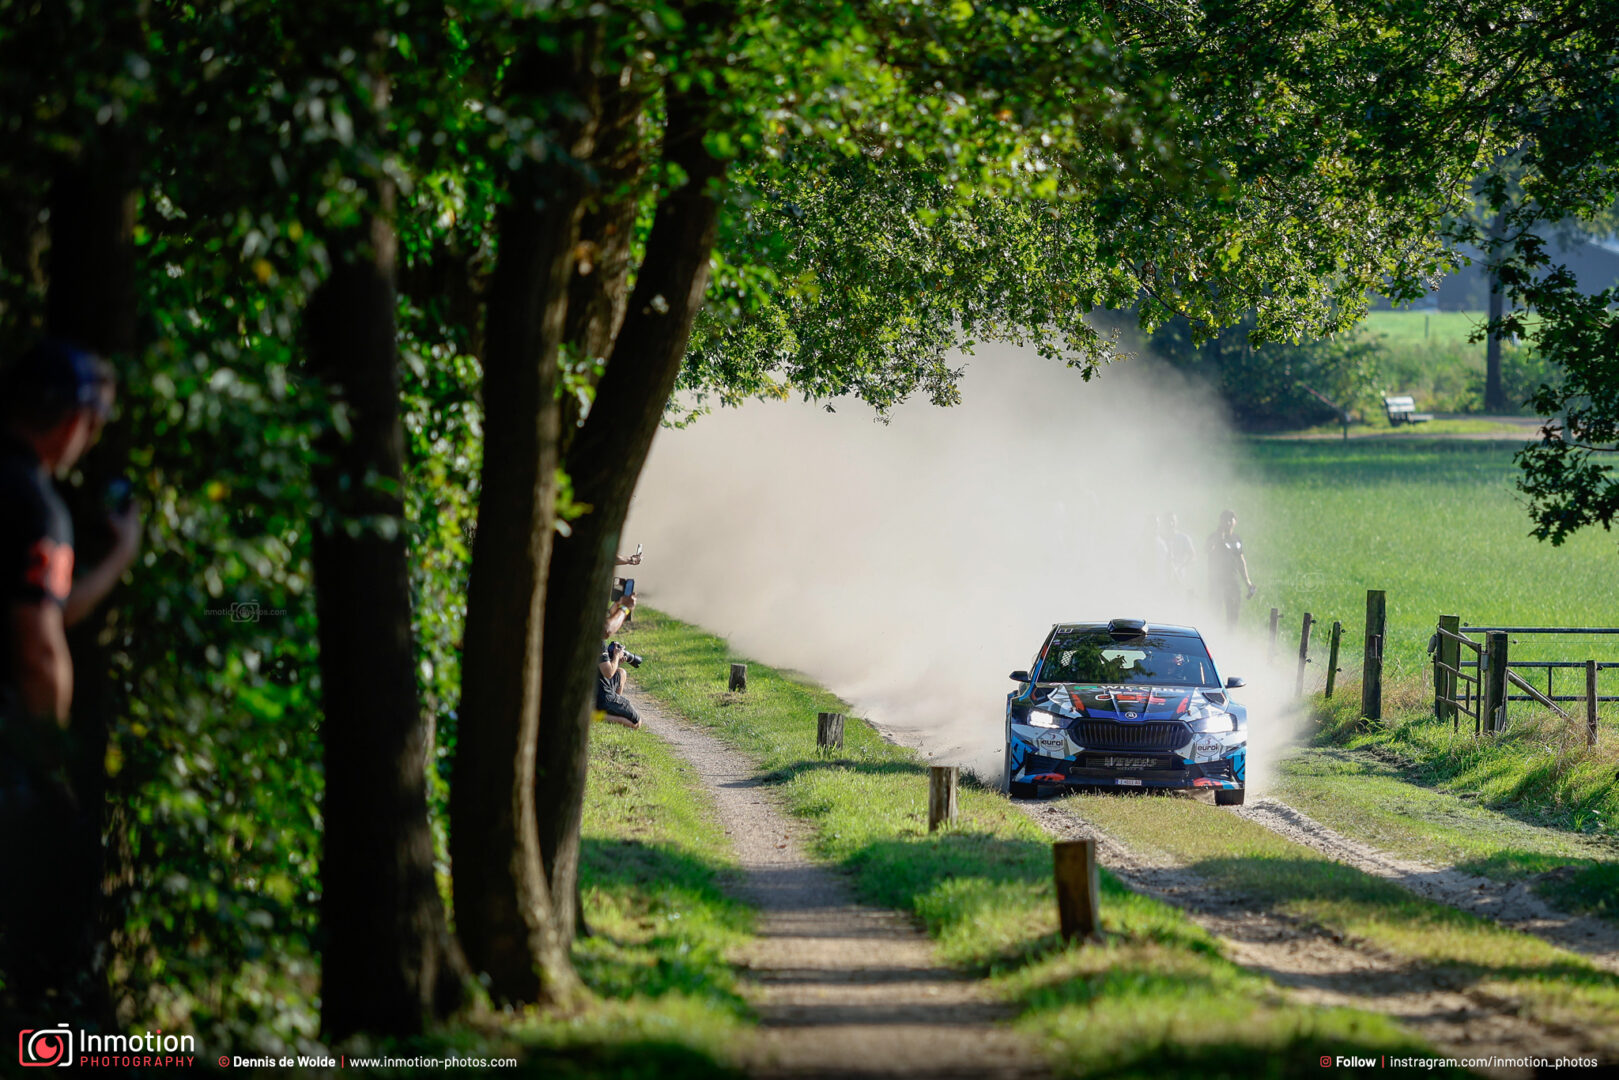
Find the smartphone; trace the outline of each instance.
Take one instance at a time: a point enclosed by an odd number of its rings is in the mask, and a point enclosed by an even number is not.
[[[635,557],[640,557],[642,554],[642,545],[638,543],[635,552]]]
[[[635,590],[635,579],[631,578],[624,579],[623,597],[629,597],[633,595]]]
[[[117,477],[110,481],[104,496],[107,511],[116,516],[121,516],[127,512],[132,503],[134,495],[133,485],[127,478]]]

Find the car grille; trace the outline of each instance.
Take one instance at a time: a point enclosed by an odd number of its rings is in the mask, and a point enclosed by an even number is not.
[[[1170,751],[1185,745],[1190,739],[1189,729],[1184,723],[1176,721],[1156,721],[1125,723],[1103,720],[1082,720],[1074,722],[1070,730],[1074,740],[1087,750],[1121,749],[1149,751]]]

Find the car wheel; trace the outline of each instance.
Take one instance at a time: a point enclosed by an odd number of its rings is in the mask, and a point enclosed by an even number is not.
[[[1243,805],[1245,800],[1245,789],[1240,788],[1233,790],[1220,789],[1215,792],[1215,800],[1217,805],[1226,806],[1236,806]]]

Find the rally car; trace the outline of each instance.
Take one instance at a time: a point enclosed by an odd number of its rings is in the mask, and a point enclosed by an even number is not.
[[[1244,801],[1247,711],[1226,693],[1245,684],[1239,677],[1222,681],[1199,632],[1191,627],[1149,624],[1139,619],[1115,619],[1110,622],[1065,623],[1053,626],[1029,671],[1014,671],[1010,677],[1021,685],[1006,700],[1005,788],[1014,797],[1034,797],[1043,786],[1182,789],[1212,789],[1217,803],[1236,806]]]

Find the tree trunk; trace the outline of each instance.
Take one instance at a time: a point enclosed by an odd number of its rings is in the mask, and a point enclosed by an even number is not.
[[[120,893],[128,877],[128,846],[116,842],[109,853],[101,842],[104,831],[118,823],[108,792],[105,759],[110,734],[122,706],[112,671],[116,640],[128,623],[114,596],[67,633],[74,669],[69,781],[82,817],[60,840],[62,873],[35,875],[28,886],[59,894],[40,908],[55,911],[54,925],[29,928],[33,934],[58,935],[62,947],[50,952],[63,966],[46,976],[104,1030],[115,1025],[107,968],[112,937],[121,922],[121,909],[103,889],[104,883]],[[112,358],[129,357],[136,348],[136,307],[133,239],[136,171],[133,154],[114,136],[108,146],[63,169],[54,180],[50,195],[51,217],[46,331]],[[76,563],[89,568],[105,557],[111,542],[101,498],[111,480],[124,474],[131,439],[127,419],[121,416],[80,464],[83,484],[68,494],[75,526]]]
[[[1486,371],[1483,408],[1486,413],[1498,414],[1509,411],[1502,380],[1502,346],[1501,335],[1494,325],[1503,315],[1504,297],[1497,263],[1500,255],[1493,245],[1485,268],[1489,281],[1488,318],[1492,327],[1487,334]],[[1491,236],[1497,240],[1504,234],[1505,210],[1498,212]]]
[[[628,299],[628,278],[639,200],[639,182],[645,171],[637,123],[647,98],[639,89],[622,87],[618,71],[610,71],[597,81],[602,110],[592,157],[596,180],[579,227],[579,250],[584,253],[570,281],[564,339],[578,357],[589,362],[605,360],[621,327]],[[565,453],[578,429],[583,406],[578,397],[570,394],[562,399],[562,448]]]
[[[305,317],[311,366],[346,411],[349,435],[332,432],[321,440],[326,461],[315,474],[325,510],[312,537],[324,713],[325,842],[321,865],[323,958],[322,1023],[328,1037],[337,1040],[359,1031],[405,1037],[422,1031],[430,1017],[447,1013],[461,1000],[463,963],[450,935],[436,880],[425,776],[427,731],[418,700],[402,498],[403,436],[399,414],[394,291],[395,237],[385,216],[372,218],[368,236],[336,259],[332,275],[311,300]],[[383,213],[392,200],[384,184]]]
[[[541,644],[547,594],[545,575],[554,534],[560,412],[556,397],[558,362],[584,182],[577,165],[554,160],[525,164],[498,219],[498,257],[489,299],[484,361],[484,443],[477,526],[469,586],[456,757],[451,786],[451,849],[458,934],[474,969],[488,974],[496,1001],[549,1002],[573,988],[575,981],[542,864],[534,801],[534,769],[542,687]],[[573,91],[592,85],[582,34],[571,55],[530,62],[528,93]],[[577,160],[588,152],[592,125],[580,122],[564,133],[568,150]]]
[[[576,890],[580,825],[596,665],[619,538],[631,496],[678,375],[691,326],[704,298],[719,209],[711,186],[721,178],[725,167],[702,146],[708,118],[708,100],[697,92],[670,92],[664,156],[686,172],[688,183],[665,194],[658,207],[635,287],[588,417],[565,457],[576,500],[591,507],[554,546],[550,565],[545,630],[540,743],[536,777],[540,838],[561,934],[572,935],[576,914],[570,908]]]

